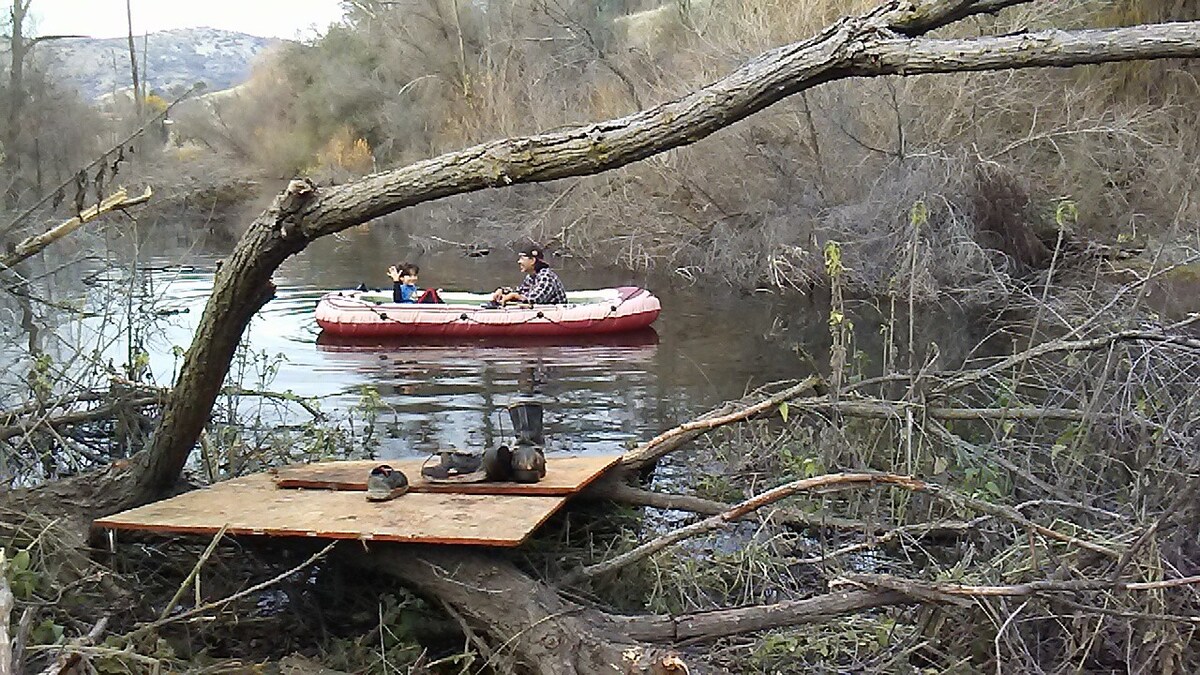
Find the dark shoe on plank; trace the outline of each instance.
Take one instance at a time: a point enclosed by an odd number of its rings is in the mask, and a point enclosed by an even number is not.
[[[400,496],[406,493],[409,487],[408,480],[404,473],[385,464],[373,468],[368,476],[366,499],[370,501],[386,501]]]
[[[466,483],[481,482],[487,479],[482,467],[483,459],[482,455],[453,451],[443,451],[436,455],[439,459],[438,464],[430,465],[428,459],[421,469],[421,476],[429,482],[440,483]],[[429,457],[431,461],[434,456]]]

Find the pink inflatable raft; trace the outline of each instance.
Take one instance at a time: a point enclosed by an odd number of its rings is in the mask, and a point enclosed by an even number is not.
[[[621,332],[645,328],[655,321],[661,310],[660,301],[647,290],[636,287],[619,287],[610,289],[568,292],[568,303],[560,305],[512,306],[487,310],[480,305],[490,300],[490,295],[456,292],[440,292],[445,304],[399,304],[391,302],[391,294],[377,291],[344,291],[327,293],[318,301],[315,318],[324,332],[341,336],[422,336],[465,337],[582,335]]]

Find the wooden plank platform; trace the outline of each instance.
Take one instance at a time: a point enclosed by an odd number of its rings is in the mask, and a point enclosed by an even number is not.
[[[566,501],[566,497],[428,493],[410,493],[387,502],[369,503],[362,492],[277,488],[270,474],[256,474],[222,483],[95,521],[102,528],[211,535],[225,526],[230,534],[310,537],[447,544],[469,544],[508,547],[519,545]]]
[[[619,461],[620,455],[557,457],[550,455],[547,459],[547,473],[544,479],[534,484],[502,482],[462,483],[430,483],[419,474],[423,459],[409,459],[329,462],[285,466],[273,471],[275,482],[280,488],[305,488],[356,491],[365,491],[368,472],[376,465],[386,463],[404,472],[410,482],[410,492],[469,494],[551,496],[563,496],[576,493]]]

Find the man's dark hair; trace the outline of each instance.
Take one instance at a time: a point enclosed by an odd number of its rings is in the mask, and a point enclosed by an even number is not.
[[[395,265],[401,276],[415,276],[419,275],[419,266],[406,262]]]
[[[551,266],[545,260],[543,251],[540,246],[533,244],[520,250],[520,255],[531,259],[535,261],[534,272],[540,271]]]

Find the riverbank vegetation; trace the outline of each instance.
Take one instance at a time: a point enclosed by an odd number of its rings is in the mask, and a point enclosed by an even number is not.
[[[32,289],[54,266],[4,268],[14,367],[5,369],[0,453],[7,483],[0,498],[0,661],[58,672],[234,672],[263,667],[288,672],[486,672],[1191,672],[1200,665],[1193,635],[1200,611],[1195,540],[1197,316],[1161,291],[1194,282],[1194,174],[1196,94],[1189,63],[1163,62],[889,78],[884,49],[943,25],[947,37],[1007,36],[1009,66],[1034,53],[1058,54],[1068,31],[1022,37],[1023,31],[1197,18],[1189,2],[1167,15],[1151,1],[1040,3],[990,0],[856,8],[763,2],[451,4],[431,1],[350,4],[346,22],[313,43],[285,47],[235,96],[179,111],[179,146],[148,159],[119,158],[124,141],[90,165],[74,195],[102,193],[123,160],[147,178],[164,165],[217,166],[227,157],[293,181],[248,228],[221,270],[190,350],[181,351],[167,383],[151,381],[137,337],[153,327],[152,291],[118,283],[101,317],[129,344],[126,363],[104,363],[92,349],[64,344],[79,313]],[[271,358],[238,349],[248,322],[272,296],[271,273],[314,240],[383,216],[415,230],[434,208],[468,244],[531,235],[562,251],[753,287],[828,292],[829,351],[797,350],[812,377],[769,385],[628,449],[617,468],[523,548],[510,554],[451,548],[264,545],[246,540],[84,539],[90,518],[189,488],[179,478],[205,483],[280,463],[370,450],[377,408],[368,391],[347,421],[326,421],[315,403],[270,390]],[[952,361],[912,329],[926,303],[950,298],[987,309],[995,332],[976,352]],[[881,321],[879,354],[855,343],[856,297],[868,297]],[[293,407],[313,419],[297,429],[261,429],[260,401]],[[815,33],[821,36],[795,50],[753,55]],[[465,145],[537,132],[542,135],[461,151]],[[663,110],[594,125],[672,100]],[[766,81],[764,100],[745,92]]]
[[[807,289],[822,282],[821,248],[832,239],[846,250],[849,290],[878,294],[910,284],[924,300],[951,294],[989,302],[1008,291],[1012,278],[1048,266],[1060,228],[1054,213],[1065,199],[1077,209],[1065,241],[1072,247],[1172,241],[1179,233],[1171,227],[1196,217],[1189,160],[1197,151],[1195,71],[1186,62],[1171,61],[1046,70],[849,80],[829,83],[773,107],[696,145],[593,178],[449,200],[437,206],[439,219],[461,224],[461,237],[493,243],[525,235],[580,254],[699,277],[717,275],[737,286]],[[345,23],[313,43],[289,45],[261,64],[244,90],[219,105],[220,115],[190,127],[206,144],[236,150],[282,176],[303,170],[333,180],[418,160],[472,144],[630,114],[699,87],[765,49],[808,36],[847,12],[864,10],[874,3],[811,3],[696,0],[668,4],[523,2],[488,8],[431,0],[350,6]],[[977,17],[943,33],[947,37],[1138,23],[1145,18],[1197,19],[1187,2],[1171,13],[1155,2],[1074,0]],[[920,224],[907,217],[918,200],[928,209]],[[412,210],[411,227],[432,216],[425,210]]]

